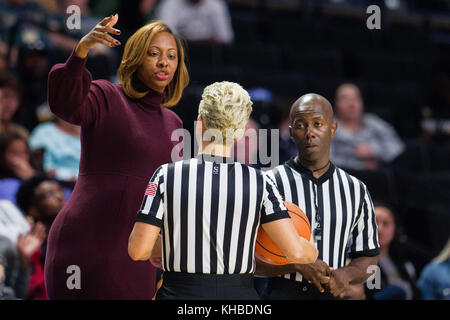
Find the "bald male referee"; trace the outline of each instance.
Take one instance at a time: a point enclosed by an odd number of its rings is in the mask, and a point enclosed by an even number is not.
[[[330,143],[337,129],[331,104],[322,96],[315,94],[307,94],[302,96],[292,105],[290,113],[290,134],[298,150],[297,156],[268,172],[268,176],[274,180],[283,198],[298,205],[308,215],[312,228],[312,240],[319,252],[319,256],[315,263],[306,265],[294,264],[283,266],[272,266],[257,259],[256,275],[277,276],[271,279],[266,296],[269,300],[274,299],[296,300],[311,299],[325,300],[345,297],[351,283],[362,283],[371,275],[367,271],[369,266],[377,264],[379,252],[377,229],[372,201],[365,184],[330,162]],[[351,259],[350,265],[345,265],[347,254]]]

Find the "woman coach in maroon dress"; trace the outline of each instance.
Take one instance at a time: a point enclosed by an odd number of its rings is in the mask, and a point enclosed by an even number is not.
[[[81,126],[81,150],[80,172],[73,194],[54,222],[49,235],[45,268],[46,288],[50,299],[151,299],[155,289],[155,269],[148,260],[137,264],[129,258],[127,251],[128,240],[147,182],[156,168],[165,162],[172,162],[171,156],[172,148],[177,142],[171,142],[172,131],[182,127],[182,122],[176,114],[164,107],[172,106],[178,102],[189,78],[184,61],[184,53],[181,43],[164,24],[157,22],[142,27],[127,41],[119,71],[120,84],[113,84],[105,80],[92,81],[92,76],[85,67],[88,51],[99,43],[113,47],[121,44],[109,34],[118,35],[120,31],[113,28],[119,17],[115,15],[104,19],[81,40],[65,64],[55,65],[50,72],[48,84],[48,99],[51,110],[62,119]],[[80,287],[74,286],[77,275],[73,265],[79,267]]]

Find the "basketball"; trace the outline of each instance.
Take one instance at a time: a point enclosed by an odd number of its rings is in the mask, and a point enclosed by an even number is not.
[[[255,254],[260,260],[273,265],[283,265],[292,263],[276,245],[260,225],[258,232],[256,241]],[[311,228],[309,220],[304,212],[302,212],[300,208],[291,202],[285,201],[284,204],[287,208],[292,221],[299,235],[305,239],[310,240],[311,234]]]

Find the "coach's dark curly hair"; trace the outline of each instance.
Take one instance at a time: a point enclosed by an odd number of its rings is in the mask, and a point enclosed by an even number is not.
[[[21,184],[16,194],[16,202],[18,207],[26,214],[28,214],[29,209],[32,205],[34,196],[35,189],[43,182],[48,181],[54,181],[44,174],[40,173],[27,180],[24,180]]]

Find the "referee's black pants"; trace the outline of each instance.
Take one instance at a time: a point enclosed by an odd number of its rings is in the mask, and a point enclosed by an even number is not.
[[[253,274],[233,274],[229,275],[201,274],[192,274],[176,272],[164,272],[162,276],[163,281],[161,286],[156,295],[156,300],[260,300],[254,287]]]
[[[334,297],[331,293],[327,292],[322,293],[316,288],[314,284],[306,282],[307,281],[300,282],[280,277],[274,277],[270,279],[270,283],[268,287],[265,295],[267,300],[337,300],[338,298]]]

